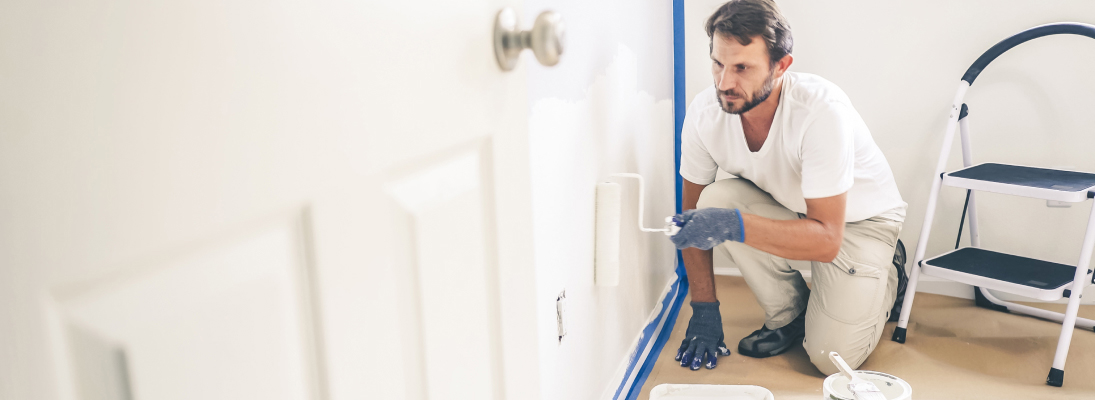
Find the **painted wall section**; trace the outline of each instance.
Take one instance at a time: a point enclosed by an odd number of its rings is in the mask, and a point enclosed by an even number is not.
[[[909,204],[907,219],[901,236],[911,254],[923,220],[935,163],[939,155],[949,106],[961,75],[982,52],[1010,35],[1041,24],[1065,21],[1095,23],[1095,9],[1089,1],[1057,1],[1049,5],[1025,1],[975,1],[955,2],[940,0],[905,2],[779,0],[779,5],[792,26],[795,41],[793,71],[815,73],[839,85],[850,97],[892,166],[902,196]],[[1004,162],[1047,167],[1067,167],[1095,173],[1095,160],[1089,156],[1095,145],[1095,114],[1087,111],[1095,107],[1095,41],[1085,37],[1060,35],[1037,39],[1018,46],[991,63],[967,93],[974,162]],[[1068,264],[1077,262],[1090,203],[1082,203],[1069,208],[1047,208],[1044,201],[985,193],[978,197],[983,247]],[[712,82],[703,21],[723,0],[686,0],[687,94],[689,101]],[[927,255],[938,254],[953,248],[964,198],[963,189],[943,187]],[[947,169],[961,168],[961,151],[957,133]],[[968,245],[968,230],[962,239]]]
[[[674,274],[675,250],[663,234],[639,232],[636,225],[638,185],[632,180],[617,180],[623,188],[620,283],[616,288],[594,286],[594,185],[616,172],[636,172],[646,177],[646,225],[656,225],[674,210],[674,180],[672,90],[672,25],[670,1],[560,2],[527,2],[525,21],[531,21],[540,11],[549,7],[563,16],[567,25],[568,47],[560,64],[554,68],[529,67],[530,122],[529,137],[539,332],[537,339],[541,362],[541,397],[545,399],[583,399],[610,398],[623,376],[623,370],[642,329]],[[555,299],[565,289],[567,298],[566,337],[557,340]]]

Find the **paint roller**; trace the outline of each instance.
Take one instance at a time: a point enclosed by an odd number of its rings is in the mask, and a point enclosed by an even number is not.
[[[596,192],[595,219],[595,283],[599,286],[618,286],[619,276],[621,201],[621,188],[618,183],[610,182],[597,183]],[[644,205],[644,180],[641,175],[633,173],[615,173],[609,177],[632,178],[637,179],[639,184],[638,197],[638,228],[644,232],[661,232],[668,236],[676,234],[684,223],[674,216],[666,217],[666,227],[661,229],[644,227],[643,223]]]

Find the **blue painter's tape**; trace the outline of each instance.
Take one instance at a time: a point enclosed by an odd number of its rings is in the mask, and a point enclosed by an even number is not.
[[[678,300],[681,289],[681,282],[679,277],[662,301],[659,314],[643,329],[639,342],[625,372],[623,380],[614,395],[613,399],[621,399],[621,393],[628,397],[622,398],[633,398],[630,393],[638,391],[635,387],[636,382],[641,389],[640,380],[645,381],[643,371],[647,364],[653,364],[647,361],[652,357],[656,360],[659,349],[658,345],[659,335],[667,324],[671,327],[673,322],[667,319],[671,315],[675,320],[675,313],[679,306],[673,302]],[[653,337],[655,340],[651,349],[644,358],[644,352]],[[636,371],[636,367],[641,360],[643,362],[638,371],[639,375],[632,380],[632,376]],[[688,283],[685,281],[685,291]],[[649,375],[649,369],[645,373]],[[661,324],[662,330],[658,329]]]
[[[673,0],[673,27],[674,87],[674,99],[675,137],[674,141],[675,161],[675,175],[676,213],[682,213],[682,192],[683,178],[680,174],[681,154],[681,134],[686,112],[686,105],[685,56],[684,11],[684,0]],[[678,257],[678,265],[682,260]]]
[[[673,0],[673,31],[674,77],[674,106],[675,130],[674,134],[675,168],[675,182],[676,210],[678,214],[682,212],[682,200],[683,178],[680,174],[681,156],[681,137],[686,111],[686,96],[685,63],[684,0]],[[687,275],[684,266],[682,252],[677,250],[677,274],[679,279],[685,282],[687,288]]]
[[[638,375],[634,381],[626,399],[629,400],[635,400],[640,393],[664,346],[668,340],[673,329],[679,311],[683,301],[688,292],[688,282],[685,275],[683,264],[677,267],[678,283],[675,292],[668,295],[664,302],[671,302],[666,318],[661,330],[658,335],[653,347],[644,361],[639,371]],[[671,294],[674,298],[670,299]]]

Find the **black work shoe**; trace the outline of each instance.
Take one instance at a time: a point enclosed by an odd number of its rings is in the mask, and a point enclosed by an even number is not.
[[[898,283],[897,294],[895,298],[895,302],[892,307],[888,321],[893,322],[898,321],[901,311],[909,279],[905,270],[906,256],[906,252],[902,242],[898,239],[893,260],[893,264],[898,272]]]
[[[740,354],[756,358],[763,358],[777,355],[786,351],[794,344],[801,341],[804,336],[805,328],[805,310],[790,323],[783,327],[773,330],[769,329],[765,326],[739,341],[738,350]]]

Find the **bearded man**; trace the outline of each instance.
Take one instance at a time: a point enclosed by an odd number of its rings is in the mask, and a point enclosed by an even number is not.
[[[713,250],[723,253],[739,269],[765,313],[765,325],[737,343],[739,353],[753,358],[778,355],[801,341],[813,364],[825,375],[837,372],[827,353],[836,351],[854,368],[862,364],[877,344],[888,318],[898,315],[905,284],[904,249],[898,240],[907,206],[900,195],[887,161],[846,94],[834,84],[816,75],[787,71],[793,62],[790,26],[772,0],[734,0],[720,7],[706,22],[714,85],[698,95],[688,108],[682,132],[680,175],[684,178],[682,230],[671,239],[682,250],[689,282],[693,313],[684,340],[676,356],[682,366],[716,368],[717,357],[731,354],[724,340],[712,269]],[[810,262],[812,291],[798,271],[790,267],[796,259]],[[737,179],[714,180],[719,168]]]

